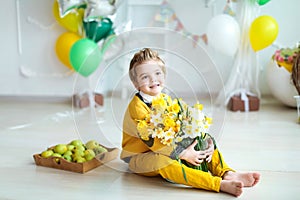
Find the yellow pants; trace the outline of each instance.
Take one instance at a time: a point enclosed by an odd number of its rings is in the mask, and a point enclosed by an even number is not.
[[[234,171],[228,167],[223,158],[222,159],[223,168],[221,165],[217,149],[215,150],[211,161],[208,166],[210,172],[203,172],[203,171],[190,168],[182,164],[182,166],[179,162],[161,154],[150,152],[133,156],[129,163],[129,169],[135,173],[146,176],[157,176],[159,175],[166,179],[176,183],[191,186],[197,188],[219,192],[220,188],[220,184],[223,176],[225,172],[230,171]],[[183,174],[182,167],[184,168],[186,176],[186,180]]]

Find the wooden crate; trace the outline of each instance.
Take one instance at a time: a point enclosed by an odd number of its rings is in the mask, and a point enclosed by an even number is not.
[[[118,155],[119,150],[116,148],[105,148],[109,151],[104,153],[99,154],[93,159],[89,161],[82,163],[77,163],[68,161],[63,158],[57,157],[42,158],[40,154],[34,154],[33,157],[35,161],[36,165],[58,169],[75,172],[80,173],[85,173],[105,163],[115,159]]]

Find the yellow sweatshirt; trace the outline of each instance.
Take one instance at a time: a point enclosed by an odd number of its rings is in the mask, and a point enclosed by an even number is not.
[[[169,157],[172,151],[173,151],[173,147],[162,144],[158,138],[152,138],[148,141],[144,141],[139,137],[137,129],[137,120],[143,120],[150,111],[150,109],[139,97],[135,95],[129,104],[124,116],[123,125],[122,151],[120,158],[127,162],[128,158],[134,155],[143,153],[151,151],[165,155]]]

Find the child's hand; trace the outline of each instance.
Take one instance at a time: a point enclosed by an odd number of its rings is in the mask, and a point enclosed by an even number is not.
[[[206,151],[208,151],[208,149],[204,151],[196,151],[194,148],[197,143],[197,140],[194,141],[194,142],[183,151],[182,152],[179,156],[179,158],[185,160],[190,163],[196,166],[199,166],[207,156],[205,155],[207,155]]]
[[[206,155],[206,160],[207,162],[211,162],[213,153],[214,151],[214,146],[213,142],[211,138],[209,138],[208,141],[208,147],[205,151]]]

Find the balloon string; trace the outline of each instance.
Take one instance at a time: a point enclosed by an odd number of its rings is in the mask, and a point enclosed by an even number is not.
[[[32,24],[37,25],[40,29],[45,30],[50,30],[58,24],[56,23],[55,22],[49,25],[44,25],[37,20],[31,17],[27,17],[27,21]]]
[[[46,73],[38,73],[30,69],[23,65],[22,64],[19,68],[20,74],[24,77],[28,78],[35,77],[52,77],[63,78],[71,76],[74,72],[70,70],[61,74],[59,73],[50,73],[52,74]]]
[[[244,1],[240,3],[240,8],[239,22],[241,26],[241,39],[238,50],[235,56],[232,70],[228,79],[224,87],[225,97],[225,101],[220,104],[222,105],[223,103],[227,104],[232,96],[242,92],[242,90],[248,93],[248,92],[254,95],[252,92],[255,92],[258,97],[260,97],[260,94],[258,86],[258,78],[259,74],[258,63],[258,59],[256,53],[252,49],[250,45],[249,37],[248,33],[251,22],[255,17],[257,13],[255,2],[248,1]],[[222,101],[221,96],[222,93],[220,93],[218,99]]]
[[[96,42],[97,30],[97,29],[99,25],[99,21],[97,21],[97,25],[93,33],[93,37],[92,40]]]

